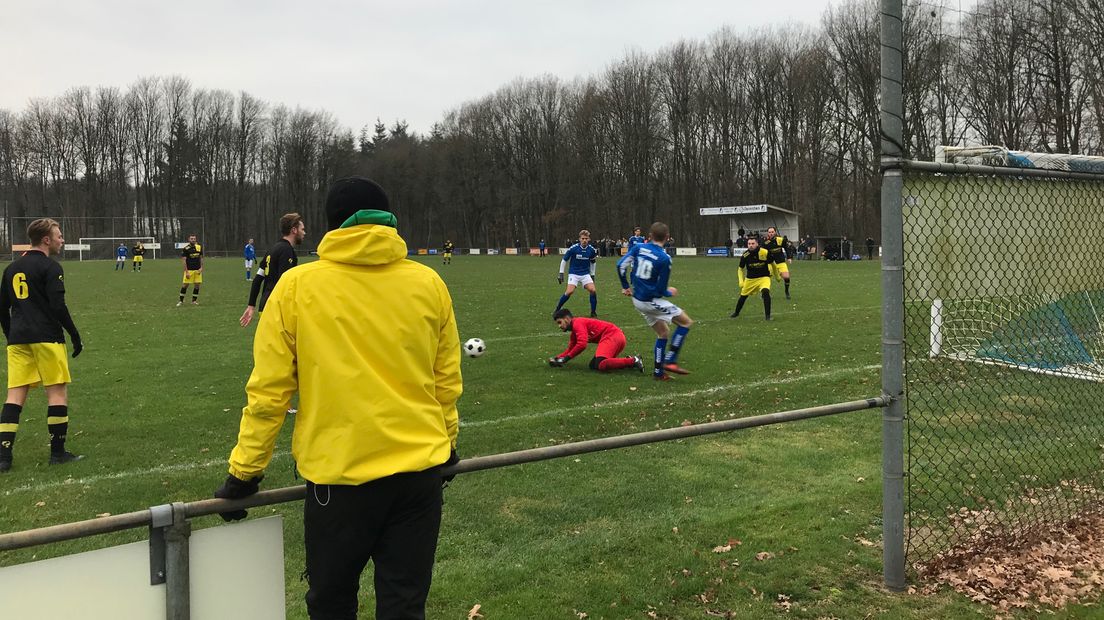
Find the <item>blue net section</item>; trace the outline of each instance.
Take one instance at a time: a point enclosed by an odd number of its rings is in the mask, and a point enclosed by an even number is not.
[[[975,354],[978,359],[999,362],[1025,368],[1057,371],[1073,368],[1087,370],[1097,366],[1101,360],[1101,327],[1098,312],[1104,308],[1104,292],[1094,291],[1070,294],[1056,301],[1027,309],[995,329],[991,335],[980,342]]]

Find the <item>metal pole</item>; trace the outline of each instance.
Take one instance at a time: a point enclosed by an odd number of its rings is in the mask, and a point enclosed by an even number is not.
[[[885,406],[887,400],[881,396],[866,399],[776,413],[597,439],[546,447],[478,457],[467,459],[443,471],[447,474],[460,474],[619,448],[743,429],[875,408]],[[185,509],[188,517],[202,516],[239,508],[247,508],[275,503],[269,495],[279,493],[285,502],[305,496],[305,487],[300,486],[262,492],[248,498],[232,501],[215,499],[203,500],[186,504]],[[0,550],[4,538],[0,535]]]
[[[881,0],[881,152],[882,182],[881,209],[883,252],[882,265],[883,318],[882,331],[882,390],[889,402],[883,413],[883,575],[886,587],[901,592],[906,586],[904,543],[904,337],[903,225],[902,202],[903,178],[899,162],[904,155],[903,136],[903,0]]]
[[[859,400],[775,413],[604,438],[527,450],[471,458],[443,471],[459,474],[612,449],[743,429],[887,406],[888,400],[882,396]],[[153,521],[151,509],[26,531],[0,535],[0,552],[123,530],[150,526]],[[300,500],[305,496],[305,485],[263,491],[242,500],[209,499],[174,505],[174,521],[178,515],[183,519],[215,514],[236,509],[278,504]]]
[[[191,527],[187,518],[184,502],[173,503],[173,525],[165,528],[166,551],[165,555],[166,581],[166,620],[190,620],[190,565],[189,546]]]

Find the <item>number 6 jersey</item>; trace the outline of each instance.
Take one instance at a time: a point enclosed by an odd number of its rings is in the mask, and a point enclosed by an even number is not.
[[[7,267],[3,273],[3,281],[0,287],[0,322],[7,337],[8,344],[64,343],[63,327],[72,334],[77,332],[64,300],[65,295],[63,268],[59,263],[37,250],[30,250]]]

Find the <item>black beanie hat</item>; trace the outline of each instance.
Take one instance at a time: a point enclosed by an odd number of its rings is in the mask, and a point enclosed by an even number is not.
[[[389,200],[385,192],[378,184],[364,177],[347,177],[336,181],[331,187],[328,194],[325,207],[328,226],[327,230],[336,230],[351,216],[361,210],[370,209],[390,212]]]

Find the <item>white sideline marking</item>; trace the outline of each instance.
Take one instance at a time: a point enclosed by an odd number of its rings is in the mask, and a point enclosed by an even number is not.
[[[461,428],[471,428],[496,425],[502,423],[523,420],[529,420],[584,411],[593,411],[617,406],[664,401],[682,397],[692,397],[741,388],[750,389],[780,384],[793,383],[809,379],[822,379],[881,368],[881,365],[867,365],[812,374],[808,374],[749,382],[736,383],[714,386],[686,392],[678,392],[662,393],[578,406],[488,420],[460,423]]]
[[[564,332],[545,332],[547,333],[483,338],[485,342],[490,343],[534,339],[537,338],[547,338],[563,336]],[[833,310],[845,311],[860,310],[868,310],[881,309],[881,306],[856,306],[852,307],[834,308]],[[646,329],[651,332],[651,328],[645,324],[638,323],[620,328],[624,331],[639,329]],[[694,324],[699,325],[730,321],[727,317],[724,319],[713,319],[695,320]],[[800,309],[796,310],[786,310],[784,314],[812,312],[819,312],[823,309],[811,309],[803,310]],[[779,316],[776,312],[775,317]]]
[[[882,368],[880,365],[866,365],[823,372],[756,381],[721,385],[684,392],[662,393],[618,400],[481,421],[459,423],[462,428],[475,428],[522,420],[529,420],[587,411],[593,411],[625,405],[667,401],[673,398],[692,397],[741,388],[747,389],[799,382],[804,380],[823,379]],[[140,476],[182,472],[210,468],[228,463],[226,457],[202,462],[172,464],[100,475],[75,478],[32,485],[23,485],[4,491],[4,496],[25,492],[37,492],[64,486],[84,486],[107,481],[126,479]],[[278,452],[273,455],[273,460],[288,456],[287,452]],[[219,479],[213,479],[211,484],[217,484]]]
[[[183,463],[168,465],[163,465],[135,470],[122,471],[109,474],[97,475],[78,478],[69,478],[65,480],[48,482],[35,485],[23,485],[4,491],[4,496],[20,492],[38,492],[58,487],[71,486],[84,486],[106,481],[125,479],[145,475],[151,475],[182,472],[210,468],[220,465],[226,466],[228,462],[228,456],[223,458],[204,462]],[[273,455],[273,460],[287,456],[286,452],[278,452]],[[212,484],[218,484],[221,478],[212,479]]]

